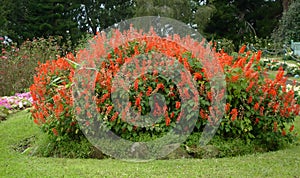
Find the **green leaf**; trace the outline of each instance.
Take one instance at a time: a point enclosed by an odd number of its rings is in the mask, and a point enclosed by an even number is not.
[[[128,125],[127,128],[130,132],[132,131],[133,127],[132,125]]]

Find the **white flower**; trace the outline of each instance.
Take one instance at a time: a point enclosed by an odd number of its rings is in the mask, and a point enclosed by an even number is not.
[[[19,102],[19,108],[23,108],[23,103],[21,102]]]

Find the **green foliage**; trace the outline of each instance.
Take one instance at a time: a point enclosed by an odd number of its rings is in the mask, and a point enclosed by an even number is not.
[[[117,0],[103,1],[94,1],[90,0],[82,1],[60,0],[52,1],[28,0],[18,0],[14,1],[4,0],[0,2],[0,36],[7,36],[19,45],[28,39],[39,38],[47,38],[51,36],[59,36],[63,37],[60,42],[60,45],[65,45],[69,47],[69,51],[73,50],[76,46],[81,38],[87,33],[91,33],[96,34],[97,31],[102,30],[122,20],[130,18],[133,16],[133,1],[121,1]]]
[[[120,0],[98,1],[90,0],[86,0],[81,2],[81,6],[78,10],[78,13],[76,17],[77,21],[78,21],[80,30],[84,32],[92,31],[92,32],[95,36],[96,34],[99,30],[103,30],[112,25],[121,21],[122,20],[129,19],[134,16],[133,11],[135,7],[134,4],[133,6],[134,1],[128,0],[118,1]]]
[[[244,140],[240,138],[225,138],[221,136],[216,136],[205,146],[199,146],[199,141],[201,137],[201,133],[194,133],[189,136],[187,140],[185,141],[184,146],[187,152],[195,158],[217,158],[230,157],[239,156],[257,153],[260,152],[265,152],[267,149],[259,143],[254,141],[248,142],[248,143]]]
[[[284,13],[281,20],[280,19],[279,25],[275,32],[273,34],[273,38],[277,44],[278,42],[279,44],[280,45],[284,44],[288,44],[292,41],[290,40],[299,41],[300,41],[300,15],[299,13],[300,3],[298,0],[294,0],[289,7],[287,12],[284,12]]]
[[[159,16],[172,18],[183,22],[188,23],[192,22],[192,3],[191,1],[183,0],[171,0],[167,1],[151,0],[136,0],[136,3],[135,16],[139,17],[142,16]]]
[[[4,106],[0,106],[0,122],[6,120],[9,114],[9,110],[5,107]]]
[[[1,72],[0,81],[0,96],[10,95],[14,95],[14,93],[26,92],[25,90],[29,88],[32,83],[33,77],[35,73],[35,69],[38,65],[38,61],[39,62],[43,63],[48,60],[55,59],[58,55],[62,55],[66,49],[64,46],[59,46],[60,42],[60,38],[49,37],[48,39],[41,38],[33,39],[32,41],[26,40],[19,48],[14,45],[16,44],[9,45],[5,45],[1,43],[2,51],[2,57],[0,60],[0,74]]]
[[[1,27],[0,32],[0,36],[7,36],[9,37],[19,44],[22,44],[28,37],[25,36],[21,41],[19,38],[22,38],[26,28],[25,26],[26,22],[25,18],[27,17],[28,12],[28,8],[25,7],[29,4],[27,0],[22,1],[22,0],[11,1],[9,0],[4,0],[0,2],[0,25]]]
[[[221,38],[223,39],[218,39],[213,41],[214,44],[217,52],[218,51],[225,50],[223,51],[229,54],[231,54],[235,51],[235,47],[234,44],[232,40],[229,40],[225,38]]]
[[[210,3],[210,6],[214,6],[216,10],[214,12],[209,22],[204,30],[206,36],[210,39],[210,38],[217,39],[226,38],[234,41],[236,51],[240,45],[248,41],[252,38],[256,36],[260,38],[264,38],[268,36],[273,30],[277,23],[278,18],[281,14],[282,10],[280,1],[267,1],[253,0],[235,1],[228,3],[227,1],[215,0]],[[202,20],[200,17],[200,22]]]
[[[32,0],[25,6],[28,8],[28,12],[25,17],[26,23],[24,24],[25,28],[23,32],[22,31],[23,36],[23,40],[28,38],[31,39],[35,37],[43,37],[47,38],[50,36],[61,36],[62,40],[60,45],[65,44],[66,46],[69,39],[73,44],[69,44],[74,46],[81,37],[82,31],[81,33],[78,27],[78,23],[75,19],[78,13],[77,10],[80,6],[79,2],[74,3],[73,1],[67,0],[53,1],[46,2],[42,2],[38,0]]]
[[[34,143],[33,144],[29,152],[28,153],[33,156],[48,157],[69,158],[91,158],[93,155],[94,149],[90,142],[87,139],[83,138],[79,140],[81,141],[75,140],[71,140],[67,142],[57,142],[52,140],[47,137],[47,135],[43,135],[45,136],[39,136],[39,139]]]
[[[225,38],[233,41],[235,45],[236,50],[241,43],[250,41],[255,36],[262,38],[266,38],[273,30],[278,23],[278,18],[282,13],[282,8],[281,1],[273,1],[249,0],[229,2],[218,0],[202,1],[176,0],[169,1],[149,0],[137,0],[133,1],[129,0],[123,1],[116,0],[104,1],[95,1],[91,0],[79,1],[73,1],[69,0],[65,1],[60,0],[43,2],[39,0],[15,0],[17,1],[2,0],[0,3],[0,36],[8,36],[20,45],[26,40],[35,37],[63,36],[63,40],[61,42],[73,49],[78,44],[78,40],[87,33],[93,34],[123,20],[141,16],[164,16],[179,20],[194,27],[205,36],[210,39],[220,39]],[[68,44],[69,40],[73,44]]]

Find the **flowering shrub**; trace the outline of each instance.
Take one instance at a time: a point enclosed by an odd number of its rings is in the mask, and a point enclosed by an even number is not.
[[[74,71],[70,64],[64,58],[60,58],[56,60],[47,61],[45,64],[40,64],[37,70],[37,74],[34,78],[34,84],[30,88],[32,96],[33,102],[33,110],[31,110],[33,118],[35,123],[41,126],[44,131],[50,135],[55,136],[55,140],[68,139],[77,139],[80,134],[75,118],[72,107],[73,103],[71,95],[71,90],[72,76]],[[74,60],[72,55],[70,53],[67,57]]]
[[[296,99],[295,100],[294,90],[286,88],[286,82],[287,78],[283,76],[285,71],[280,67],[275,79],[273,80],[269,79],[260,61],[260,57],[261,53],[253,54],[249,52],[244,53],[242,48],[239,53],[239,57],[235,59],[225,54],[220,53],[220,57],[229,58],[226,61],[225,71],[227,78],[227,90],[228,94],[226,108],[227,115],[223,121],[219,130],[223,134],[231,136],[237,134],[248,139],[259,139],[263,144],[264,142],[269,149],[277,148],[282,143],[280,139],[284,140],[293,138],[294,134],[293,130],[294,126],[287,128],[286,123],[292,123],[297,115],[299,115],[299,106]]]
[[[285,85],[286,79],[283,75],[283,70],[280,68],[275,80],[268,79],[260,62],[261,51],[257,53],[245,52],[245,45],[239,52],[237,57],[230,56],[222,51],[216,54],[219,64],[211,64],[205,57],[205,46],[188,38],[181,39],[175,35],[173,38],[162,38],[151,32],[150,37],[136,33],[121,33],[117,31],[113,35],[110,44],[105,44],[105,36],[99,34],[94,40],[91,52],[86,50],[80,51],[74,59],[73,55],[40,65],[37,69],[38,73],[30,89],[34,101],[32,113],[35,122],[43,127],[45,131],[59,139],[69,137],[73,138],[81,134],[74,115],[87,116],[83,119],[79,118],[79,122],[84,120],[87,127],[96,127],[101,122],[121,137],[133,140],[139,140],[139,136],[145,133],[158,136],[167,132],[181,122],[186,122],[193,117],[189,115],[196,107],[188,107],[188,105],[179,99],[183,96],[189,98],[194,95],[194,91],[188,89],[183,91],[156,69],[167,64],[155,62],[155,54],[159,53],[166,57],[179,62],[190,74],[193,79],[199,96],[194,97],[194,102],[200,104],[199,115],[194,132],[201,132],[206,124],[214,122],[214,113],[223,112],[211,106],[213,95],[216,99],[224,97],[225,91],[216,94],[209,83],[217,69],[214,66],[221,65],[226,76],[227,88],[227,100],[224,108],[226,113],[222,120],[218,134],[226,138],[233,137],[240,137],[247,140],[259,139],[263,143],[267,143],[269,148],[276,147],[280,141],[293,137],[293,126],[287,129],[287,123],[292,123],[299,112],[299,107],[296,103],[293,90],[287,90]],[[134,58],[142,54],[150,54],[150,60],[154,61],[156,65],[150,72],[139,75],[128,88],[128,94],[129,102],[123,105],[112,95],[119,90],[113,86],[114,78],[118,77],[118,73],[122,72],[122,66],[135,61]],[[87,101],[79,103],[78,107],[74,107],[71,94],[74,71],[74,63],[81,64],[83,60],[87,60],[83,65],[97,69],[95,84],[95,95],[91,96],[97,107],[100,118],[94,118],[92,113],[89,109],[92,104],[88,102],[90,98],[86,82],[80,83],[75,81],[75,85],[81,85],[82,90],[77,93],[74,98],[82,98]],[[143,115],[150,113],[157,116],[161,120],[154,124],[146,127],[141,127],[133,116],[130,121],[124,119],[127,112],[119,112],[116,105],[128,111],[131,107],[134,112]],[[135,66],[126,66],[131,70],[128,75],[144,71],[136,66],[146,65],[145,59]],[[150,98],[162,101],[161,96],[165,96],[165,105],[153,105]],[[86,79],[93,75],[79,70]],[[188,77],[179,71],[178,76],[184,79]],[[187,84],[189,80],[182,80],[179,86]],[[124,40],[121,45],[116,45],[119,38]],[[118,81],[120,86],[125,86],[126,82]],[[98,60],[105,55],[105,61]],[[186,44],[185,48],[177,44]],[[182,130],[188,130],[188,128],[182,128]]]
[[[294,91],[295,99],[297,100],[297,104],[299,104],[300,100],[299,96],[300,98],[300,86],[296,86],[289,84],[287,84],[286,87],[287,90],[293,90]]]

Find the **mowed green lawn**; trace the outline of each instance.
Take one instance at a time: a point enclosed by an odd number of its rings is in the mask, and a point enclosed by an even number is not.
[[[112,159],[99,160],[93,159],[74,159],[52,158],[43,158],[24,155],[13,150],[11,146],[30,136],[42,134],[38,127],[28,118],[29,114],[23,111],[11,116],[7,121],[0,122],[0,177],[192,177],[282,177],[300,177],[300,145],[291,147],[291,148],[274,152],[230,158],[214,159],[190,159],[168,160],[158,160],[149,162],[141,163],[126,162]],[[300,131],[300,119],[297,117],[296,125],[296,129]]]

